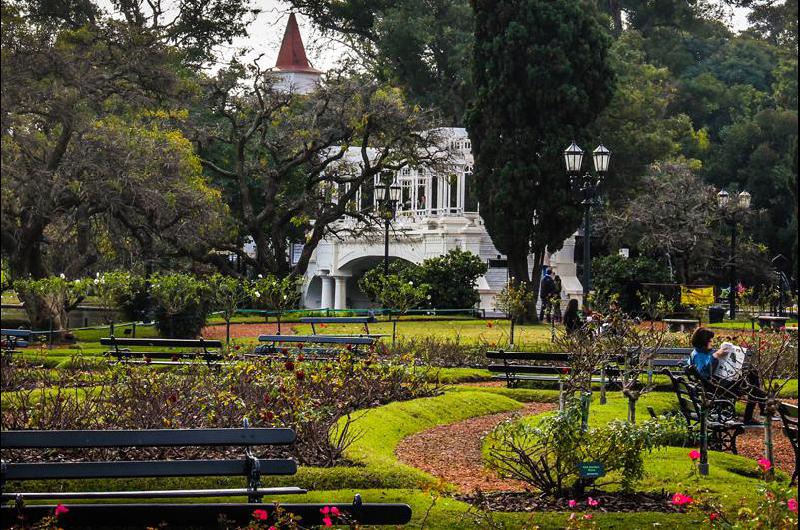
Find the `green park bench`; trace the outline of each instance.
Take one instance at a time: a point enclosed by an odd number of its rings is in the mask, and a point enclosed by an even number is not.
[[[370,335],[369,328],[369,323],[375,323],[378,321],[373,314],[368,316],[360,317],[301,317],[300,320],[301,323],[311,324],[312,328],[312,334],[317,335],[316,325],[321,324],[359,324],[363,325],[364,329],[366,335]]]
[[[164,365],[183,365],[204,362],[208,365],[213,365],[219,363],[223,357],[221,350],[222,342],[218,340],[194,339],[133,338],[119,338],[113,336],[99,339],[101,345],[113,347],[104,354],[111,362],[118,363]],[[131,349],[139,347],[160,348],[152,351]]]
[[[2,337],[2,355],[4,362],[10,362],[14,353],[19,353],[18,348],[28,346],[32,339],[33,335],[31,330],[19,329],[2,329],[0,332],[0,337]]]
[[[347,349],[356,353],[361,353],[364,347],[372,347],[378,339],[373,336],[318,335],[260,335],[257,340],[268,343],[255,348],[253,355],[286,358],[291,354],[297,355],[302,354],[308,360],[329,360],[333,358],[343,349]]]
[[[19,450],[24,463],[2,457],[2,528],[19,525],[22,516],[26,525],[31,526],[54,513],[56,505],[39,503],[59,500],[68,509],[58,516],[58,526],[67,529],[87,528],[113,521],[122,521],[126,527],[194,527],[217,528],[220,516],[240,525],[250,523],[254,509],[267,509],[270,517],[274,514],[274,505],[262,502],[265,496],[307,493],[299,487],[262,487],[262,479],[269,476],[295,475],[298,464],[291,458],[264,459],[253,455],[253,446],[290,446],[295,440],[295,431],[287,428],[226,428],[222,429],[97,430],[51,431],[3,431],[0,435],[3,451]],[[130,484],[134,478],[176,478],[199,477],[241,477],[246,483],[246,487],[225,489],[130,490],[74,491],[26,492],[8,490],[9,485],[17,488],[27,481],[51,480],[124,479]],[[116,460],[64,462],[60,453],[64,450],[85,452],[97,448],[128,449],[133,448],[243,447],[242,455],[237,458],[181,460]],[[303,526],[322,525],[322,510],[325,506],[336,507],[349,518],[365,525],[394,525],[407,523],[411,516],[410,506],[403,504],[367,504],[356,494],[355,502],[343,504],[279,504],[282,509],[301,518]],[[217,499],[226,497],[245,497],[248,502],[186,502],[187,499]],[[58,455],[57,461],[30,461],[29,453],[40,449],[44,455]],[[185,499],[177,503],[163,502],[169,499]]]
[[[778,405],[778,412],[781,418],[784,427],[784,431],[791,444],[795,457],[795,469],[790,482],[790,486],[796,483],[798,475],[797,467],[798,455],[798,406],[793,404],[783,402]]]

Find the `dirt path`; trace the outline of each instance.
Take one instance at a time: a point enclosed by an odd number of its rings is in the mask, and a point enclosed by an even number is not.
[[[252,323],[248,324],[231,324],[231,338],[248,338],[255,339],[261,334],[276,334],[278,330],[277,323]],[[202,329],[202,337],[208,339],[220,339],[224,340],[226,336],[226,329],[225,324],[215,324],[207,326]],[[286,334],[290,334],[294,333],[294,329],[291,324],[281,324],[281,333]]]
[[[533,415],[554,409],[557,405],[550,403],[529,403],[518,411],[481,416],[460,422],[436,427],[405,438],[395,451],[400,461],[423,470],[456,485],[462,493],[470,493],[479,488],[483,491],[523,491],[525,484],[519,481],[500,478],[497,474],[485,468],[483,464],[481,449],[484,438],[501,422],[518,414],[524,416]]]

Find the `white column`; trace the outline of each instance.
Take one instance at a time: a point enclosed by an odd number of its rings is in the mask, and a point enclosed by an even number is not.
[[[321,297],[321,302],[320,309],[328,309],[334,307],[334,291],[333,278],[325,272],[319,276],[322,282]]]
[[[347,291],[347,276],[338,275],[333,277],[335,281],[334,308],[338,310],[343,309],[347,309],[346,297]]]

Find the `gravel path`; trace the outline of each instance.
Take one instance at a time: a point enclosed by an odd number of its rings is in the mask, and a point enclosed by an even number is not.
[[[407,437],[397,446],[396,453],[400,461],[430,473],[456,485],[461,493],[470,493],[479,488],[483,491],[523,491],[526,485],[519,481],[500,478],[496,473],[485,468],[483,464],[481,449],[484,438],[501,422],[516,415],[526,416],[538,414],[554,409],[557,405],[550,403],[530,403],[516,411],[482,416],[451,424],[439,426]]]

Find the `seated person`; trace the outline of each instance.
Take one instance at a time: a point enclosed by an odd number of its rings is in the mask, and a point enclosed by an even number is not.
[[[720,377],[720,362],[725,361],[727,356],[731,353],[731,348],[724,346],[714,350],[711,345],[715,332],[703,327],[696,329],[692,337],[692,344],[694,348],[690,356],[690,363],[695,369],[707,390],[714,392],[722,391],[722,395],[726,394],[735,397],[745,397],[747,403],[745,408],[744,419],[744,424],[756,424],[753,417],[756,402],[758,402],[761,413],[764,414],[764,400],[766,394],[761,387],[757,374],[751,371],[740,373],[734,378]]]

